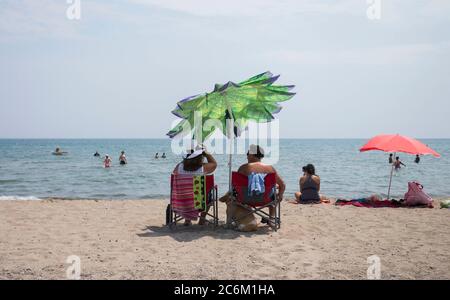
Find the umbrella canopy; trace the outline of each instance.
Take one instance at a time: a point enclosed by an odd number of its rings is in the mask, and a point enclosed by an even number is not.
[[[229,82],[225,84],[216,84],[212,92],[193,96],[184,99],[178,102],[176,108],[171,112],[183,120],[166,134],[171,138],[182,134],[186,134],[185,126],[189,125],[194,138],[200,143],[205,140],[218,128],[227,136],[226,123],[227,119],[232,119],[235,127],[234,133],[237,137],[243,129],[244,130],[250,120],[258,122],[269,122],[275,117],[272,115],[278,113],[282,108],[278,102],[287,101],[293,97],[296,93],[288,92],[295,86],[291,85],[284,86],[272,85],[280,76],[274,76],[269,72],[265,72],[239,83]],[[219,120],[221,126],[203,126],[206,121],[212,119]],[[201,124],[195,124],[195,112],[201,113],[202,120]],[[194,136],[196,132],[200,132],[202,136]]]
[[[295,85],[272,85],[280,76],[275,76],[270,72],[266,72],[250,78],[239,83],[229,82],[225,84],[216,84],[212,92],[193,96],[184,99],[177,103],[177,107],[171,112],[183,120],[166,134],[171,138],[184,135],[188,133],[192,133],[192,139],[197,141],[197,143],[201,143],[214,133],[218,128],[226,136],[230,139],[240,135],[240,134],[246,127],[249,121],[262,122],[269,122],[274,119],[273,115],[281,111],[281,106],[279,102],[287,101],[296,94],[290,91]],[[232,143],[230,143],[229,162],[229,186],[231,191],[232,150]],[[208,120],[216,120],[213,124],[209,123],[208,126],[204,126]],[[201,122],[197,121],[199,113],[201,116]]]
[[[378,150],[388,152],[401,152],[411,154],[428,155],[432,155],[436,157],[440,157],[440,154],[430,148],[419,141],[409,137],[397,134],[395,135],[379,135],[369,140],[367,144],[363,146],[360,150],[362,152],[373,150]]]
[[[360,147],[360,152],[376,150],[387,152],[400,152],[417,155],[432,155],[436,157],[440,157],[440,154],[435,151],[419,141],[412,138],[397,134],[395,135],[380,135],[376,136],[368,141],[361,149]],[[394,164],[392,164],[388,192],[388,200],[390,196],[393,172],[394,170]]]

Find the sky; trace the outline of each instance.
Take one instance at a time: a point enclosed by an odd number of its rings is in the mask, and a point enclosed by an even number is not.
[[[279,84],[295,84],[296,96],[283,104],[283,109],[278,115],[281,138],[366,138],[382,133],[398,133],[419,138],[450,138],[450,0],[234,0],[128,0],[80,0],[80,19],[68,18],[67,11],[76,0],[0,0],[0,138],[164,138],[176,118],[170,113],[178,101],[188,96],[211,91],[215,83],[238,82],[265,71],[280,75]]]

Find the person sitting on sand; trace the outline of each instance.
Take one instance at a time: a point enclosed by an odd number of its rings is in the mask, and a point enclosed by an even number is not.
[[[279,175],[273,166],[265,164],[261,161],[264,157],[264,150],[258,145],[251,144],[249,148],[247,155],[247,162],[239,167],[238,172],[246,176],[248,176],[253,173],[263,173],[261,174],[275,173],[276,177],[276,182],[278,189],[278,195],[277,200],[282,201],[284,193],[286,186],[283,180]],[[269,213],[271,217],[275,217],[275,206],[269,206]],[[262,222],[267,224],[268,220],[263,218]]]
[[[308,164],[302,168],[303,172],[303,176],[299,179],[300,192],[296,192],[295,196],[297,203],[314,203],[327,202],[326,197],[319,194],[320,190],[320,177],[316,175],[314,165]]]
[[[112,160],[111,159],[108,154],[105,155],[104,166],[106,168],[110,168]]]
[[[204,149],[199,149],[195,151],[190,151],[183,159],[183,161],[177,164],[172,173],[175,175],[179,174],[190,175],[207,175],[213,173],[217,167],[217,163],[213,156]],[[209,205],[206,211],[202,212],[199,221],[198,225],[204,225],[206,221],[206,216],[209,209]],[[191,221],[186,219],[184,225],[191,225]],[[206,158],[207,162],[204,162],[204,158]]]
[[[127,164],[127,160],[125,155],[125,151],[121,151],[121,156],[120,154],[119,161],[120,165],[125,165]]]
[[[395,162],[394,161],[394,166],[395,170],[400,170],[402,165],[405,166],[406,166],[403,162],[402,163],[397,155]]]
[[[96,151],[94,155],[94,157],[100,157],[100,155],[98,151]]]

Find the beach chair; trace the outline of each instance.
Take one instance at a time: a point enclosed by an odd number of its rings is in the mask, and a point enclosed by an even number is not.
[[[267,220],[270,227],[276,231],[280,228],[281,221],[281,208],[280,203],[277,198],[276,185],[276,178],[275,173],[270,173],[265,176],[264,180],[265,192],[260,195],[249,195],[248,190],[248,177],[242,174],[233,171],[232,176],[232,183],[233,195],[232,200],[235,204],[248,210],[248,215],[253,213]],[[275,217],[271,217],[269,213],[263,210],[270,206],[276,207]],[[236,222],[245,217],[245,215],[239,218],[234,220]]]
[[[198,218],[200,213],[205,211],[210,208],[206,216],[212,217],[212,222],[208,220],[206,221],[213,224],[215,229],[218,225],[218,196],[217,185],[214,184],[214,175],[194,175],[176,174],[178,175],[171,174],[171,185],[170,202],[166,224],[172,229],[176,226],[178,222],[184,219],[194,221]]]

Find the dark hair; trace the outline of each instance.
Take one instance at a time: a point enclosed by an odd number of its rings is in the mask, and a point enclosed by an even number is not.
[[[399,160],[399,156],[397,156],[396,159]]]
[[[390,155],[391,156],[393,156],[392,152]]]
[[[256,153],[250,153],[250,150],[248,150],[247,155],[253,155],[257,158],[260,159],[264,158],[264,154],[259,145],[256,145]]]
[[[316,175],[315,173],[315,169],[314,165],[310,164],[308,164],[302,168],[304,172],[308,173],[310,175]]]
[[[183,161],[183,169],[186,171],[195,171],[201,168],[203,164],[203,159],[204,155],[202,154],[191,159],[187,158],[186,157]]]

